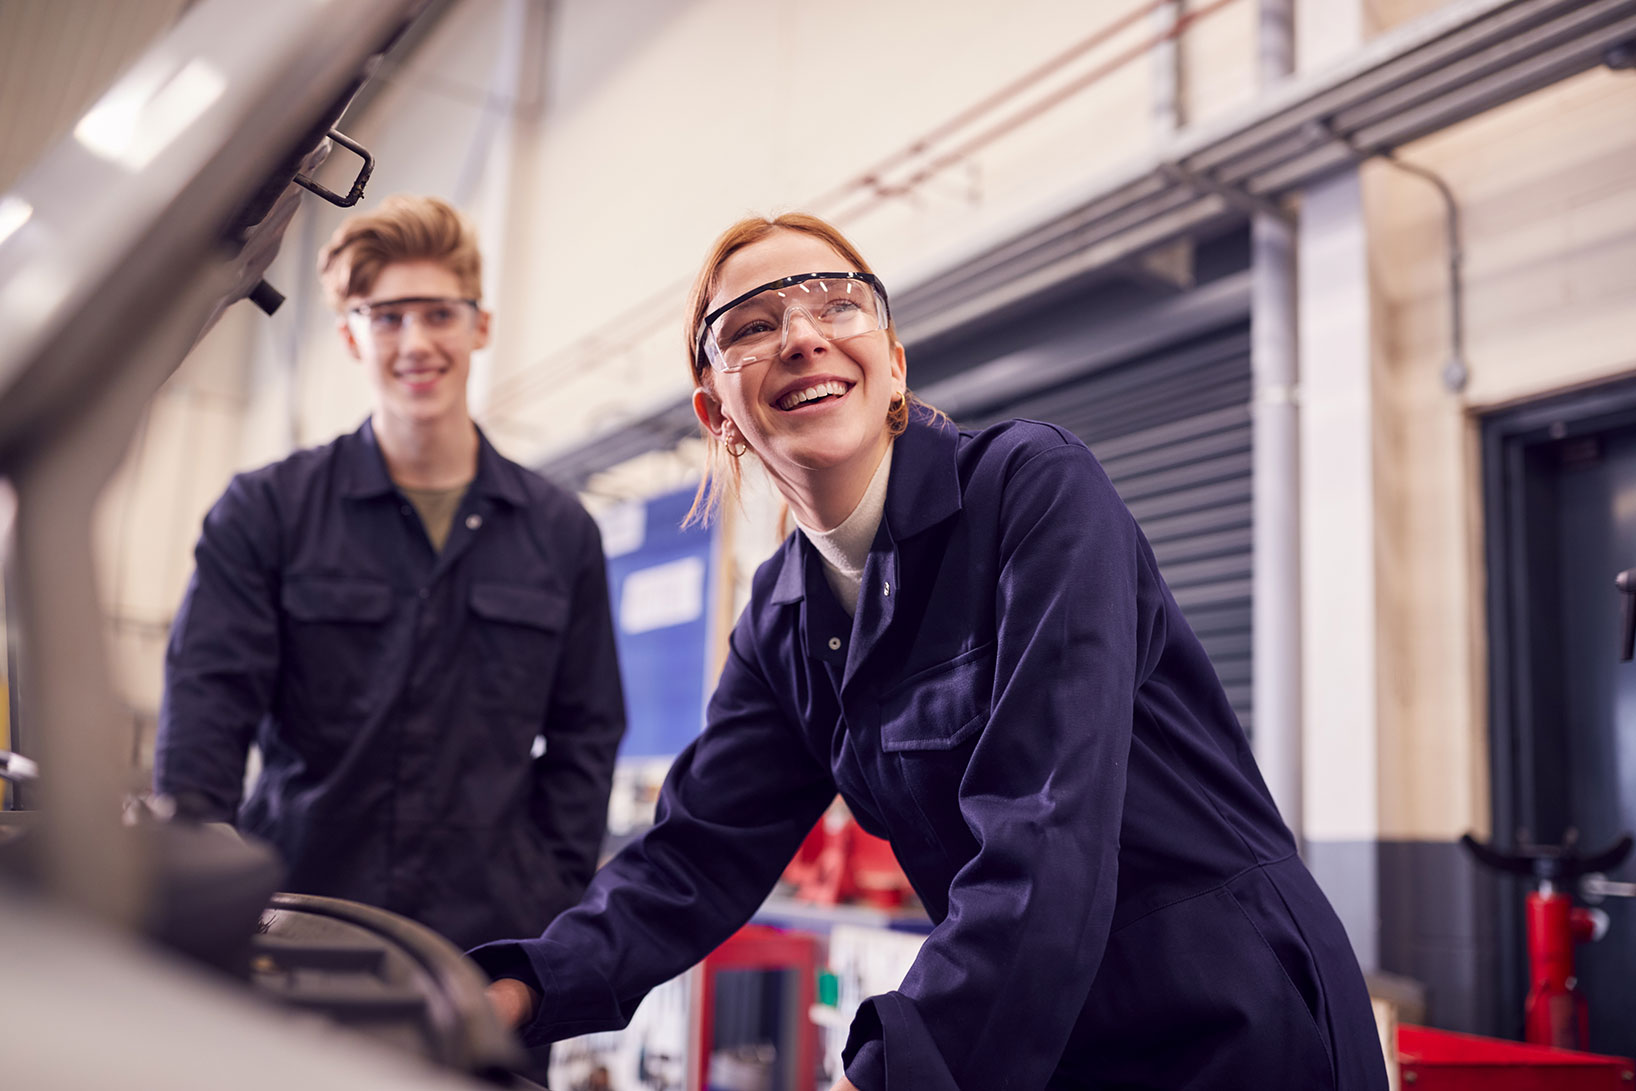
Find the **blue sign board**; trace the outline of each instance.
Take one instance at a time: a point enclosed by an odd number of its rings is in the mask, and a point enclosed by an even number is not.
[[[629,727],[620,749],[620,759],[673,757],[702,730],[706,690],[706,664],[711,644],[710,618],[717,577],[712,561],[714,534],[695,525],[683,531],[680,525],[693,500],[691,488],[605,511],[600,515]]]

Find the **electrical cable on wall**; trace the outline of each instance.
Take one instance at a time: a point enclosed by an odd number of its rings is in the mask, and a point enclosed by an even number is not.
[[[1329,121],[1321,125],[1333,138],[1347,147],[1358,162],[1377,157],[1396,169],[1427,182],[1435,188],[1444,206],[1448,277],[1450,350],[1442,371],[1442,380],[1449,393],[1458,394],[1464,390],[1469,378],[1469,370],[1464,351],[1463,247],[1459,206],[1452,189],[1442,177],[1429,169],[1400,159],[1393,148],[1370,150],[1358,146],[1352,138],[1337,131]]]

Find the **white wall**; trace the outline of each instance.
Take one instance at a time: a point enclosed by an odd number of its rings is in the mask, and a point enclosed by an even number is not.
[[[888,281],[1050,194],[1137,158],[1151,148],[1151,73],[1145,54],[927,181],[912,194],[850,216],[864,194],[813,204],[1120,17],[1139,13],[1142,3],[1031,0],[1005,5],[898,0],[870,4],[867,19],[835,19],[831,10],[780,0],[704,0],[686,5],[567,0],[557,6],[540,159],[540,184],[520,244],[535,257],[513,286],[527,305],[524,348],[496,361],[496,392],[485,420],[527,454],[562,448],[689,388],[679,329],[684,288],[712,238],[741,215],[802,208],[837,216]],[[1188,50],[1210,64],[1209,77],[1185,83],[1206,93],[1199,110],[1226,108],[1250,88],[1247,4],[1201,22]],[[1017,101],[965,127],[934,150],[945,152],[1139,44],[1154,31],[1147,17],[1132,18],[1130,27]],[[919,155],[883,177],[898,182],[928,162]]]

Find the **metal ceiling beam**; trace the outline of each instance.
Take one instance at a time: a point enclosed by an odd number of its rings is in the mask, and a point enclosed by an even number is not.
[[[957,420],[981,415],[1000,405],[1033,395],[1090,373],[1128,360],[1184,339],[1242,320],[1249,311],[1251,292],[1249,271],[1228,275],[1185,293],[1175,294],[1098,324],[1095,330],[1073,337],[1071,345],[1047,354],[1025,347],[977,367],[970,368],[918,390],[919,395]]]
[[[1636,38],[1636,0],[1474,0],[1454,4],[1381,36],[1334,68],[1292,80],[1217,122],[1188,132],[1136,167],[1103,178],[1038,226],[949,262],[949,271],[898,292],[894,307],[905,341],[925,342],[950,333],[1030,293],[1086,272],[1086,250],[1108,263],[1236,214],[1218,194],[1233,189],[1253,200],[1276,201],[1357,159],[1354,146],[1368,152],[1388,151],[1598,65],[1611,48]],[[1209,186],[1191,187],[1186,176],[1202,178]],[[962,299],[960,308],[948,308],[947,299]]]
[[[661,406],[556,456],[537,469],[565,488],[582,489],[594,474],[653,451],[670,449],[685,440],[699,435],[699,424],[689,396]]]
[[[1150,249],[1243,219],[1242,202],[1277,202],[1367,153],[1386,152],[1601,64],[1616,47],[1636,41],[1636,0],[1461,0],[1382,35],[1334,67],[1286,82],[1220,121],[1185,132],[1143,163],[1097,180],[1021,229],[1012,224],[1004,237],[972,241],[958,255],[944,255],[940,270],[895,293],[894,314],[905,344],[921,350],[945,336],[956,336],[1003,310]],[[684,399],[544,462],[542,472],[575,483],[614,463],[601,458],[633,456],[693,432],[676,432]]]

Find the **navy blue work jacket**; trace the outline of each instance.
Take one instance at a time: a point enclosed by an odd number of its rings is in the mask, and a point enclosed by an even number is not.
[[[664,787],[657,825],[599,872],[582,903],[535,940],[489,946],[473,953],[489,972],[538,984],[543,1002],[525,1037],[538,1042],[623,1024],[646,991],[704,955],[750,917],[837,789],[866,831],[888,838],[935,925],[899,990],[866,1001],[852,1026],[845,1071],[863,1091],[922,1091],[1113,1087],[1384,1089],[1386,1078],[1362,976],[1338,920],[1296,855],[1210,663],[1163,582],[1144,537],[1090,452],[1068,432],[1020,420],[972,434],[918,420],[896,441],[884,517],[867,561],[854,619],[836,603],[811,544],[796,534],[757,573],[702,734],[677,760]]]
[[[462,946],[536,931],[578,899],[596,866],[623,712],[600,533],[575,498],[501,456],[481,437],[477,470],[441,552],[435,552],[416,512],[392,482],[368,422],[358,432],[235,478],[204,521],[193,577],[172,628],[155,759],[155,785],[194,818],[228,821],[275,844],[290,869],[286,889],[363,901],[416,918]],[[254,738],[264,763],[253,793],[240,807],[247,749]]]

